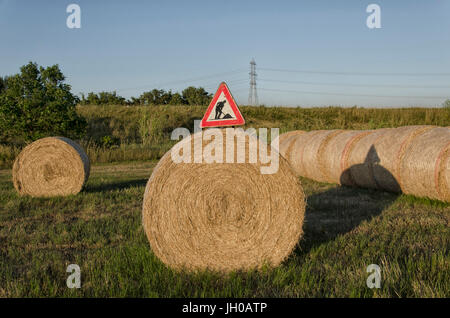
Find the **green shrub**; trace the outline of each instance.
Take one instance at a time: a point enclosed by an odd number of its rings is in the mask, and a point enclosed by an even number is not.
[[[65,78],[57,64],[46,68],[40,67],[31,62],[21,68],[19,74],[5,78],[0,95],[0,142],[7,143],[22,143],[32,141],[46,136],[59,135],[76,139],[81,137],[85,132],[86,122],[76,111],[75,107],[79,100],[71,92],[71,86],[63,82]]]

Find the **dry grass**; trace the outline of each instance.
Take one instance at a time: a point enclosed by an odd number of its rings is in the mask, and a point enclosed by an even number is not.
[[[155,163],[151,162],[93,166],[86,190],[75,196],[46,199],[18,197],[13,188],[10,171],[0,171],[0,296],[108,297],[112,296],[149,297],[390,297],[450,297],[450,258],[448,248],[450,244],[450,205],[436,201],[378,191],[343,187],[302,179],[307,201],[303,237],[292,255],[280,267],[259,272],[236,272],[225,276],[203,271],[194,274],[173,272],[152,254],[142,227],[142,201],[145,185]],[[72,263],[80,264],[82,272],[82,287],[78,290],[68,289],[65,284],[67,276],[66,267]],[[366,285],[366,266],[372,263],[380,265],[382,270],[381,290],[369,289]]]

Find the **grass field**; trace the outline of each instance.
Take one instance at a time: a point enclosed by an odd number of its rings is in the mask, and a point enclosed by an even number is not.
[[[169,269],[152,254],[141,224],[141,208],[145,184],[157,161],[94,165],[86,189],[78,195],[64,198],[41,199],[18,196],[12,186],[10,170],[0,170],[0,297],[108,297],[112,296],[161,297],[411,297],[450,297],[450,205],[441,202],[370,190],[341,187],[301,179],[308,199],[304,228],[305,234],[292,255],[278,269],[267,268],[259,272],[238,272],[225,275],[210,272],[178,273]],[[66,288],[66,267],[73,262],[81,267],[81,289]],[[368,289],[366,267],[373,262],[381,267],[381,289]]]

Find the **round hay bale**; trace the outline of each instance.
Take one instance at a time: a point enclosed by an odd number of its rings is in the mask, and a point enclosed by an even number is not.
[[[434,126],[406,126],[387,130],[380,138],[374,141],[374,147],[378,158],[372,158],[373,168],[373,174],[376,181],[380,188],[393,192],[401,192],[401,178],[399,169],[406,150],[416,137],[436,127]]]
[[[374,163],[379,162],[377,151],[374,144],[378,140],[384,136],[389,129],[377,129],[368,134],[362,134],[360,138],[356,138],[350,150],[345,164],[346,164],[348,171],[343,172],[344,175],[348,173],[350,174],[350,178],[355,186],[366,188],[379,189],[383,189],[377,182],[374,176],[373,169]]]
[[[315,138],[315,136],[323,132],[324,131],[318,130],[320,131],[313,131],[307,132],[303,134],[297,135],[292,138],[295,138],[291,145],[291,150],[288,152],[287,159],[298,176],[302,176],[304,177],[308,175],[305,165],[304,156],[305,147]]]
[[[326,145],[335,135],[339,134],[343,130],[321,130],[316,132],[313,137],[310,138],[309,142],[304,145],[303,152],[302,161],[303,159],[304,176],[311,179],[321,182],[328,182],[327,171],[324,166],[323,157],[328,155],[322,152]]]
[[[75,142],[67,138],[61,137],[46,137],[38,140],[25,147],[19,154],[14,163],[12,171],[13,181],[14,186],[20,195],[29,195],[35,197],[65,196],[79,193],[88,179],[90,171],[90,162],[84,150]]]
[[[191,150],[185,150],[193,155],[196,138],[201,138],[208,130],[196,133],[182,140],[166,153],[155,168],[146,186],[143,205],[143,225],[151,247],[155,255],[171,268],[192,270],[207,269],[224,272],[260,268],[265,264],[277,266],[290,254],[301,236],[305,207],[304,194],[300,183],[285,159],[279,156],[279,170],[273,174],[261,174],[260,168],[264,166],[258,157],[257,163],[250,163],[248,153],[250,137],[243,130],[219,129],[223,136],[223,159],[227,147],[237,151],[225,138],[225,131],[234,130],[238,137],[246,138],[244,146],[246,151],[244,163],[189,163],[175,163],[172,158],[171,151],[179,152],[182,147],[191,144]],[[221,147],[221,143],[215,137],[211,142],[200,141],[205,151],[205,146]],[[195,159],[200,157],[195,153]]]
[[[356,143],[361,139],[368,135],[373,133],[372,129],[365,131],[355,131],[355,134],[348,136],[350,137],[346,142],[344,147],[342,151],[341,160],[341,169],[340,184],[344,185],[353,186],[357,186],[357,184],[353,178],[349,170],[350,166],[349,162],[349,157],[353,150]]]
[[[283,157],[287,158],[292,150],[292,146],[295,140],[296,136],[306,133],[305,131],[299,131],[294,131],[288,132],[279,136],[279,152]]]
[[[329,166],[327,166],[330,162],[326,160],[332,155],[328,152],[328,146],[331,141],[338,135],[346,131],[344,130],[333,130],[323,139],[318,150],[318,154],[317,158],[318,162],[318,166],[324,178],[323,182],[327,182],[332,183],[337,182],[329,175],[330,171]]]
[[[419,196],[427,197],[444,201],[450,201],[450,128],[442,127],[437,127],[429,130],[415,137],[406,150],[401,162],[400,166],[401,186],[404,193]]]
[[[340,184],[353,185],[352,181],[349,174],[342,174],[348,168],[347,163],[348,153],[352,148],[355,141],[369,133],[368,131],[352,130],[345,130],[343,131],[338,131],[331,135],[329,137],[323,144],[320,150],[320,165],[323,175],[327,177],[327,182]]]
[[[284,141],[290,137],[294,136],[298,134],[304,133],[305,131],[300,130],[297,130],[293,131],[289,131],[280,135],[279,136],[279,143],[280,145],[283,144]]]

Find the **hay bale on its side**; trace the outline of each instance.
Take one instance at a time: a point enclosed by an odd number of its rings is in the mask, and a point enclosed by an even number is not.
[[[279,153],[285,158],[287,158],[292,150],[292,146],[295,140],[296,136],[306,133],[307,132],[299,130],[297,131],[291,131],[280,135],[279,138]]]
[[[19,154],[14,163],[12,173],[14,186],[19,194],[39,197],[64,196],[80,192],[83,186],[87,182],[90,171],[90,163],[86,154],[78,144],[68,138],[60,137],[46,137],[38,140],[25,147]]]
[[[296,135],[299,134],[306,132],[304,131],[300,130],[297,130],[293,131],[289,131],[278,136],[280,145],[284,143],[284,141],[291,137]]]
[[[298,176],[305,176],[308,174],[305,170],[304,161],[303,162],[304,150],[305,146],[310,143],[313,137],[321,131],[311,131],[303,134],[297,135],[293,137],[294,139],[290,146],[290,150],[287,155],[286,158],[291,165],[293,169]]]
[[[349,173],[352,181],[354,185],[365,188],[382,189],[382,188],[377,182],[374,176],[373,167],[375,163],[379,161],[376,147],[374,145],[376,141],[383,137],[389,129],[378,129],[373,131],[369,134],[360,135],[362,138],[356,138],[350,150],[345,164],[348,170],[343,172],[343,175]]]
[[[444,201],[450,201],[450,128],[441,127],[429,129],[429,130],[415,137],[407,148],[400,164],[400,176],[402,189],[404,193],[419,196],[427,197]]]
[[[324,182],[334,183],[335,182],[333,178],[330,174],[330,167],[328,166],[330,163],[330,158],[333,154],[329,153],[328,144],[336,137],[340,134],[344,133],[346,131],[344,130],[334,130],[334,131],[327,135],[326,139],[323,140],[318,151],[318,162],[319,168],[321,172],[324,177]]]
[[[270,174],[261,174],[260,167],[264,165],[259,160],[255,163],[250,163],[246,154],[244,163],[174,163],[169,150],[163,157],[155,168],[146,186],[143,205],[143,225],[153,251],[166,265],[178,269],[185,268],[189,270],[208,269],[226,272],[234,270],[244,270],[262,267],[265,263],[276,267],[289,255],[301,236],[303,219],[305,208],[304,195],[299,181],[293,173],[287,161],[280,156],[278,173]],[[191,153],[194,148],[194,139],[205,134],[208,129],[184,139],[174,146],[173,151],[191,142]],[[253,138],[241,130],[236,130],[238,137],[244,137],[246,151],[249,146],[249,138]],[[223,133],[223,158],[227,147],[225,132],[233,128],[219,130]],[[206,145],[220,145],[215,137],[211,142],[202,141],[204,151]]]
[[[373,174],[376,181],[380,188],[393,192],[401,193],[401,178],[399,169],[406,150],[416,137],[436,127],[424,125],[422,126],[406,126],[387,130],[382,136],[382,137],[374,141],[374,147],[378,158],[372,158],[373,166]]]
[[[367,134],[367,131],[344,130],[345,131],[337,131],[328,138],[323,144],[320,150],[320,165],[323,175],[326,176],[326,181],[331,183],[343,184],[352,184],[350,179],[345,179],[343,183],[342,182],[342,173],[346,168],[346,159],[354,141],[361,135]]]
[[[304,145],[303,154],[303,161],[304,175],[302,176],[321,182],[328,182],[329,178],[327,175],[327,170],[324,164],[323,158],[329,155],[323,152],[326,146],[331,139],[338,134],[342,132],[342,130],[320,130],[313,135],[315,136],[310,138],[309,142]]]

